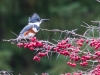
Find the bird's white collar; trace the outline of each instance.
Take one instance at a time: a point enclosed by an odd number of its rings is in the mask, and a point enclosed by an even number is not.
[[[36,22],[34,23],[27,23],[30,25],[37,24],[35,25],[40,26],[41,22]]]

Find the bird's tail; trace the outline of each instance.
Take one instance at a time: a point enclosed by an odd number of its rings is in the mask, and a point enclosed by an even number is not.
[[[13,44],[17,43],[17,40],[13,40],[12,39],[11,44]]]

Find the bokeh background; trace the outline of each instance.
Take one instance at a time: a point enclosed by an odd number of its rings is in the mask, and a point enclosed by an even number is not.
[[[60,55],[58,59],[56,59],[57,55],[55,53],[49,60],[47,57],[43,58],[40,62],[33,61],[34,52],[28,50],[23,48],[21,49],[16,46],[16,44],[11,44],[8,42],[3,42],[2,39],[12,39],[18,37],[11,33],[11,31],[17,34],[18,35],[22,28],[28,23],[28,19],[33,13],[37,13],[42,18],[46,18],[50,19],[50,20],[41,24],[41,28],[47,29],[51,29],[72,30],[77,28],[78,29],[77,33],[82,34],[85,30],[86,29],[82,27],[79,25],[83,24],[82,20],[83,21],[89,24],[91,24],[91,21],[100,20],[100,3],[95,0],[0,0],[0,70],[13,71],[13,74],[16,75],[20,74],[23,75],[34,75],[34,72],[40,75],[41,73],[46,72],[50,74],[51,75],[58,75],[62,73],[69,72],[73,71],[74,68],[72,69],[66,64],[67,60],[65,60],[65,58],[61,56]],[[60,35],[55,33],[43,31],[39,31],[36,35],[37,38],[40,39],[47,40],[51,40],[52,42],[51,38],[56,39],[58,39]]]

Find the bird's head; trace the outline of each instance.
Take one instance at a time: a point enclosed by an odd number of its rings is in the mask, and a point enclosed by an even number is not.
[[[33,23],[38,22],[42,23],[42,22],[50,19],[41,19],[38,14],[34,13],[31,18],[30,16],[29,19],[29,23]]]

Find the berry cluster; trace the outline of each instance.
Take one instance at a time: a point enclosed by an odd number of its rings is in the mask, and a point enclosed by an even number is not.
[[[53,48],[49,45],[48,45],[45,43],[41,41],[40,41],[36,39],[38,38],[34,37],[30,39],[29,40],[29,41],[23,43],[23,42],[18,43],[17,46],[19,46],[21,49],[23,47],[29,49],[31,51],[37,50],[38,52],[33,58],[33,60],[40,61],[42,57],[44,57],[48,55],[49,50],[51,50]]]
[[[32,51],[36,50],[37,52],[37,53],[33,58],[33,60],[40,61],[42,57],[48,56],[49,51],[50,52],[57,53],[64,56],[69,57],[70,59],[67,63],[68,65],[72,67],[76,67],[78,63],[79,64],[81,65],[79,66],[88,66],[88,62],[91,61],[91,62],[93,61],[97,61],[97,63],[100,63],[100,57],[99,59],[100,55],[100,49],[99,51],[100,47],[100,39],[91,39],[87,40],[89,39],[80,38],[72,40],[71,38],[67,38],[60,41],[56,44],[54,44],[48,41],[39,40],[35,37],[32,38],[28,40],[30,41],[26,42],[23,42],[25,43],[21,42],[16,45],[20,47],[20,48],[23,47],[29,49],[31,51]],[[82,73],[75,73],[72,75],[82,75]],[[89,48],[90,47],[93,49],[92,54]],[[63,74],[66,75],[70,75],[70,73],[65,73],[67,74]],[[84,49],[84,45],[88,47],[86,47]],[[96,70],[94,70],[93,73],[95,73],[94,71]]]
[[[100,64],[98,65],[92,70],[90,72],[91,75],[100,75]]]
[[[93,69],[88,72],[84,72],[80,71],[80,72],[69,73],[61,74],[62,75],[100,75],[100,64],[95,67],[93,68],[95,69]]]
[[[40,40],[40,41],[36,39],[38,38],[34,37],[30,39],[30,41],[22,43],[23,42],[21,42],[16,45],[20,47],[20,48],[22,47],[27,48],[31,51],[38,50],[39,52],[35,55],[37,56],[34,56],[33,60],[35,60],[40,61],[41,57],[47,56],[48,54],[48,52],[54,52],[64,56],[68,56],[70,58],[70,62],[68,62],[68,66],[69,64],[70,66],[74,64],[74,66],[76,62],[81,61],[80,65],[83,66],[89,65],[88,64],[88,62],[86,61],[93,59],[98,59],[99,55],[100,57],[100,53],[99,49],[100,45],[98,44],[100,44],[100,40],[98,39],[86,40],[83,38],[81,38],[74,40],[75,44],[74,44],[69,40],[72,40],[68,38],[64,40],[59,41],[57,44],[48,43],[48,41],[44,41]],[[83,47],[84,43],[93,48],[94,48],[94,53],[91,54],[91,53],[83,51],[80,49]]]

